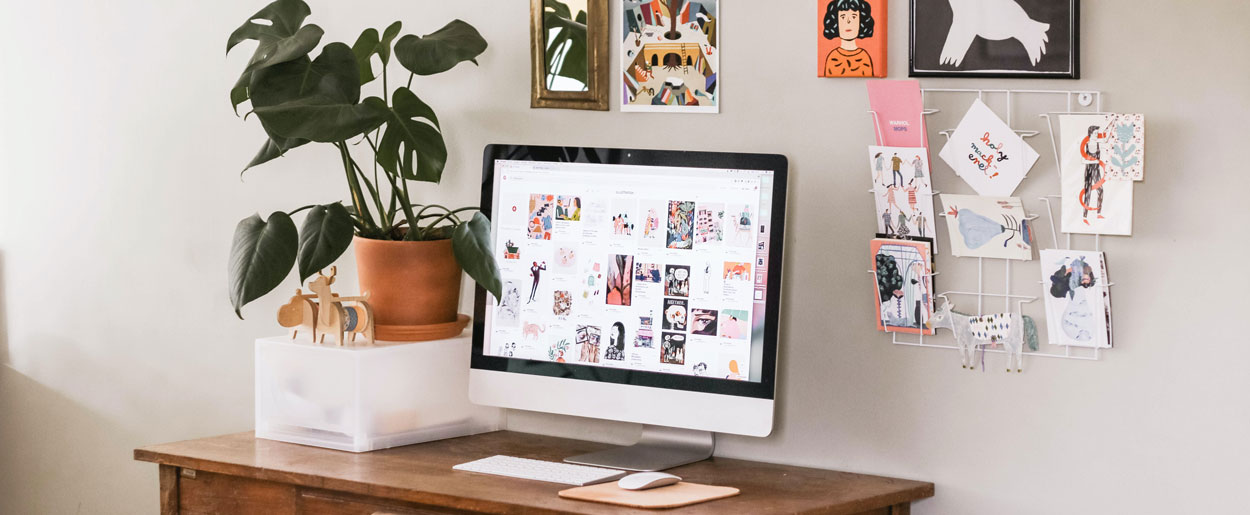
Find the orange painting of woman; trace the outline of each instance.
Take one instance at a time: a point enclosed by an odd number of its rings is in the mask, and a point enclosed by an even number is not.
[[[874,37],[876,21],[872,15],[872,7],[868,0],[832,0],[827,3],[824,16],[822,36],[827,40],[837,43],[824,57],[821,73],[822,77],[862,77],[885,76],[884,58],[880,64],[882,68],[879,73],[874,62],[873,56],[868,49],[860,46],[860,40]]]

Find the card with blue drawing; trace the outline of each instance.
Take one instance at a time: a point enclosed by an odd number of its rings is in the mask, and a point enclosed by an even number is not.
[[[951,241],[951,253],[957,257],[979,257],[1024,260],[1033,260],[1032,244],[1033,240],[1032,228],[1020,199],[1015,197],[985,197],[973,195],[941,194],[940,198]]]
[[[1053,249],[1041,250],[1041,266],[1049,342],[1052,345],[1104,348],[1112,347],[1109,284],[1105,259],[1102,252]]]
[[[1039,158],[1039,154],[985,104],[977,98],[969,109],[940,152],[940,157],[970,186],[980,195],[991,196],[1010,196]]]
[[[1065,140],[1079,140],[1081,144],[1091,145],[1082,158],[1086,160],[1099,162],[1108,180],[1133,181],[1140,181],[1144,180],[1145,154],[1145,118],[1143,114],[1109,114],[1066,115],[1060,119],[1079,120],[1080,123],[1070,124],[1072,137],[1064,137]],[[1099,154],[1095,157],[1090,153],[1095,151]],[[1090,127],[1098,127],[1092,132]]]
[[[1109,151],[1109,176],[1114,180],[1125,180],[1142,181],[1144,177],[1145,153],[1145,119],[1143,114],[1107,114],[1107,119]]]

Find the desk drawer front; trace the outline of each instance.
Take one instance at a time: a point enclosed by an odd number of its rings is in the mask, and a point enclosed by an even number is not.
[[[452,511],[437,511],[390,504],[385,500],[321,490],[308,489],[292,485],[200,471],[182,474],[179,478],[178,501],[179,513],[185,515],[213,514],[324,515],[425,515],[455,513]]]
[[[380,500],[375,501],[370,499],[349,497],[322,491],[302,491],[299,496],[299,514],[304,515],[428,515],[454,513],[447,511],[432,511],[385,504]]]
[[[187,515],[233,513],[246,514],[264,514],[283,515],[296,513],[296,486],[244,478],[201,471],[197,471],[192,478],[184,473],[179,479],[179,513]]]

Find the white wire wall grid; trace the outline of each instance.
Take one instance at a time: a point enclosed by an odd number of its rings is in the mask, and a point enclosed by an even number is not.
[[[1073,114],[1093,115],[1106,114],[1102,109],[1103,96],[1101,91],[1061,90],[921,88],[922,98],[926,107],[933,96],[963,96],[974,95],[983,102],[988,97],[1000,98],[1005,96],[1006,110],[1004,119],[1023,140],[1037,136],[1041,132],[1015,129],[1013,104],[1021,97],[1026,96],[1056,102],[1061,108],[1038,114],[1046,123],[1052,149],[1055,185],[1061,184],[1061,155],[1053,121],[1058,116]],[[976,298],[977,314],[984,314],[986,303],[1001,301],[1005,312],[1023,313],[1023,306],[1038,300],[1038,296],[1015,294],[1023,288],[1013,288],[1011,259],[977,257],[977,284],[975,290],[950,290],[935,294],[934,299],[955,297]],[[1095,348],[1039,344],[1039,351],[1023,351],[1028,356],[1063,359],[1096,361],[1101,359],[1101,348]],[[935,342],[936,334],[927,338],[922,332],[910,340],[900,336],[900,332],[880,320],[894,345],[957,350],[957,345]],[[1046,206],[1053,248],[1073,250],[1074,234],[1065,233],[1062,246],[1052,204],[1062,198],[1057,194],[1051,194],[1039,198]],[[989,290],[985,264],[986,259],[1003,262],[1005,274],[997,290]],[[880,119],[876,112],[870,110],[878,142],[883,141]],[[1101,251],[1101,235],[1096,234],[1092,236],[1093,251]],[[983,353],[1007,354],[1006,349],[980,347]],[[940,113],[942,109],[925,107],[924,116]],[[938,132],[949,139],[954,129],[947,129]],[[938,253],[936,233],[933,239],[933,255]],[[1034,247],[1039,243],[1038,231],[1033,231]],[[933,271],[928,275],[929,283],[941,272]],[[1043,281],[1029,281],[1028,285],[1046,286]],[[1034,221],[1039,215],[1029,215],[1025,220]],[[876,269],[867,271],[876,280]],[[938,195],[940,191],[935,190],[929,195]],[[1115,283],[1107,283],[1109,289]],[[938,214],[945,219],[946,213]]]

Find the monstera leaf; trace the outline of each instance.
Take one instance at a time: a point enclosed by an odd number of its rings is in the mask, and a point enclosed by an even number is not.
[[[249,99],[252,74],[257,70],[303,57],[314,49],[323,35],[323,30],[317,25],[301,26],[304,20],[311,12],[307,4],[301,0],[276,0],[253,15],[230,35],[227,44],[226,53],[243,41],[254,40],[258,42],[258,46],[245,69],[230,91],[231,106],[237,111],[237,106]]]
[[[254,111],[273,140],[300,139],[322,142],[338,142],[357,136],[378,127],[384,120],[387,110],[384,101],[375,97],[360,101],[359,73],[356,58],[350,47],[342,43],[332,43],[325,46],[315,61],[303,58],[269,67],[256,72],[251,88]]]
[[[249,163],[245,166],[244,171],[282,156],[287,150],[307,144],[310,140],[294,138],[270,137],[261,148]]]
[[[392,106],[387,116],[387,128],[377,148],[377,161],[389,173],[402,176],[407,179],[431,182],[439,182],[446,163],[447,151],[443,137],[439,129],[438,120],[432,109],[407,88],[401,87],[396,89],[392,97]]]
[[[264,295],[278,286],[290,271],[295,262],[298,242],[297,230],[289,215],[283,212],[275,212],[265,221],[256,214],[239,222],[234,233],[228,270],[230,297],[236,314],[240,319],[242,306]]]
[[[545,7],[553,9],[544,13],[544,34],[547,38],[546,43],[545,60],[548,74],[566,77],[576,80],[585,85],[588,81],[587,29],[585,11],[579,11],[576,18],[572,18],[569,7],[556,0],[545,0]],[[559,30],[551,35],[553,29]]]
[[[423,37],[407,35],[399,39],[395,46],[395,56],[402,66],[415,74],[425,76],[444,72],[465,61],[470,61],[477,65],[475,58],[485,51],[488,45],[477,30],[469,24],[457,19],[435,32]]]
[[[499,271],[493,256],[490,251],[490,220],[478,211],[470,221],[456,226],[452,236],[453,251],[457,261],[469,276],[498,299],[501,297],[502,289]]]
[[[402,25],[401,21],[396,21],[385,29],[380,36],[376,29],[366,29],[358,38],[352,49],[358,63],[361,86],[377,79],[373,71],[371,59],[373,55],[378,55],[384,68],[388,65],[391,57],[393,40],[397,37]]]
[[[351,216],[342,204],[334,203],[329,205],[317,206],[311,208],[301,228],[299,236],[299,247],[298,266],[301,283],[313,274],[330,265],[342,255],[351,243],[354,232]]]

